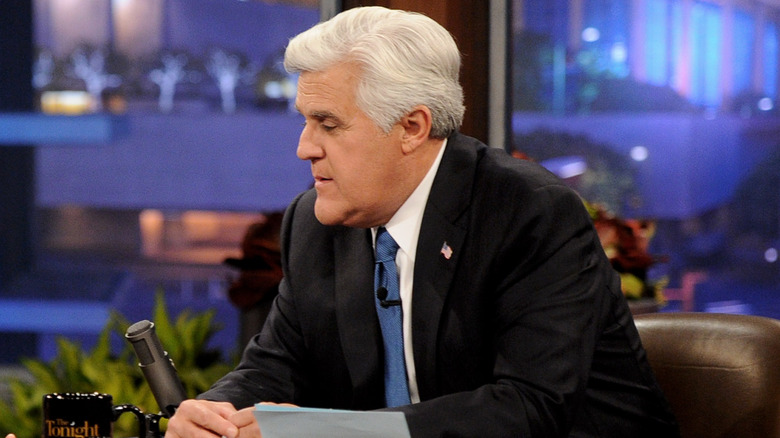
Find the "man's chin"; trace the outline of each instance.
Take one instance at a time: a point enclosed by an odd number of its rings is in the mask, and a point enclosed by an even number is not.
[[[334,220],[329,216],[325,215],[320,215],[315,213],[315,215],[318,221],[323,225],[328,226],[332,226],[341,225],[341,222]]]
[[[351,213],[346,210],[331,208],[323,203],[322,204],[318,198],[314,210],[315,216],[320,223],[327,226],[343,226],[355,228],[370,228],[370,224],[365,223],[365,217],[355,212]]]
[[[315,204],[314,212],[317,219],[321,224],[329,226],[341,225],[344,223],[344,219],[343,215],[336,211],[331,208],[327,208],[327,206],[323,206],[321,200],[318,198]]]

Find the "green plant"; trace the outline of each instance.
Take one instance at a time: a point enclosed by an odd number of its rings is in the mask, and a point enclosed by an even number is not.
[[[14,377],[5,378],[11,391],[10,401],[0,400],[0,433],[14,432],[18,438],[32,438],[42,436],[42,396],[48,393],[61,392],[98,392],[111,394],[115,404],[132,403],[148,413],[155,413],[160,410],[138,365],[134,351],[129,342],[122,342],[123,348],[117,353],[112,352],[111,341],[114,336],[123,337],[130,324],[125,317],[113,311],[108,322],[102,331],[96,344],[91,351],[83,351],[80,345],[65,338],[58,339],[56,358],[48,362],[35,359],[23,359],[22,364],[33,378],[29,379]],[[188,397],[193,397],[204,390],[233,367],[222,360],[219,353],[208,349],[207,343],[217,329],[212,323],[214,312],[210,311],[194,314],[184,310],[173,322],[167,310],[162,292],[157,292],[152,321],[161,343],[173,360]],[[131,416],[123,415],[114,427],[115,436],[137,436],[136,421]]]

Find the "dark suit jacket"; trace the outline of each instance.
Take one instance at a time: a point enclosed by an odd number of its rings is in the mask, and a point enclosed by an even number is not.
[[[415,264],[412,319],[414,357],[421,403],[395,409],[405,412],[413,437],[552,437],[556,436],[649,437],[677,436],[674,420],[651,372],[616,274],[609,265],[580,197],[536,164],[519,160],[458,133],[450,138],[424,211]],[[322,226],[312,213],[316,193],[310,190],[297,198],[287,211],[281,237],[285,278],[264,329],[246,349],[241,364],[201,397],[232,402],[239,408],[261,401],[288,402],[305,406],[368,410],[383,407],[382,340],[373,300],[373,255],[370,230]],[[445,241],[453,252],[449,259],[440,252]]]

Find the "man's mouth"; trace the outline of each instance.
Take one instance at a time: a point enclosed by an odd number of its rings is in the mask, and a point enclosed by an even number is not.
[[[315,183],[315,187],[318,186],[320,186],[329,182],[333,180],[331,178],[327,178],[320,176],[314,176]]]

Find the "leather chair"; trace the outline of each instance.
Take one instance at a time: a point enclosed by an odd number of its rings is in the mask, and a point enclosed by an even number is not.
[[[742,315],[699,313],[657,313],[636,315],[635,322],[652,368],[677,418],[683,438],[771,438],[780,437],[780,321],[764,317]]]

